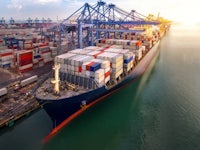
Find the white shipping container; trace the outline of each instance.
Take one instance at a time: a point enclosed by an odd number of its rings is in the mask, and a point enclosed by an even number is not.
[[[142,51],[145,52],[146,51],[146,47],[144,46],[142,46]]]
[[[95,81],[98,83],[104,82],[104,78],[105,80],[104,76],[99,77],[101,78],[95,78]]]
[[[38,80],[38,76],[36,75],[34,76],[33,76],[24,80],[21,81],[20,84],[22,87],[34,82]]]
[[[88,54],[86,55],[93,56],[97,55],[101,53],[101,51],[92,51],[88,53],[86,53]]]
[[[64,59],[67,59],[76,55],[77,54],[68,53],[64,53],[64,54],[56,56],[55,58],[55,62],[56,61],[59,63],[64,63]]]
[[[33,59],[33,64],[36,64],[40,61],[38,59]]]
[[[121,66],[123,66],[123,60],[121,60],[116,63],[112,63],[112,68],[117,68]]]
[[[111,68],[109,67],[104,69],[104,74],[111,70]]]
[[[86,70],[86,66],[92,62],[86,62],[82,64],[82,70]]]
[[[113,45],[109,48],[121,49],[123,49],[123,45],[121,42],[122,45]]]
[[[79,76],[79,72],[76,71],[74,72],[76,76]]]
[[[0,91],[0,96],[2,96],[6,94],[7,94],[7,88],[1,88]]]
[[[47,63],[53,61],[53,58],[49,57],[50,58],[45,58],[44,61],[44,63]]]
[[[97,46],[87,46],[89,47],[85,47],[84,49],[89,50],[98,51],[102,49],[101,47]]]
[[[22,70],[33,67],[33,64],[27,64],[29,65],[20,66],[19,69],[20,70]]]
[[[106,60],[101,63],[101,68],[106,69],[106,68],[110,68],[110,61]]]
[[[75,67],[75,72],[78,72],[79,71],[79,67],[75,66],[74,69]]]
[[[95,71],[94,76],[96,78],[102,78],[100,77],[104,76],[104,69],[97,69],[99,70]]]
[[[8,61],[13,59],[13,55],[5,55],[7,56],[0,57],[0,61]]]
[[[120,66],[117,68],[111,68],[111,73],[115,73],[122,69],[123,68],[123,64],[122,66]]]
[[[127,72],[130,71],[132,65],[130,64],[132,63],[130,63],[126,64],[126,66],[122,69]]]
[[[14,51],[11,49],[2,49],[1,51],[0,49],[0,54],[12,53]]]
[[[117,78],[123,73],[123,68],[121,68],[118,72],[114,73],[111,74],[112,78],[116,79]]]
[[[6,65],[11,65],[12,61],[2,61],[4,62],[0,62],[0,64],[2,67]]]
[[[86,69],[85,73],[86,77],[90,77],[90,71],[87,71]]]
[[[104,82],[105,84],[110,81],[110,76],[109,76],[105,78]]]
[[[51,57],[51,52],[49,52],[45,53],[41,54],[41,55],[43,58],[50,57]]]

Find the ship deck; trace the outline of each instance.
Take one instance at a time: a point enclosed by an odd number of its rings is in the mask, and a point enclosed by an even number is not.
[[[53,84],[51,83],[51,79],[47,79],[38,89],[36,92],[36,96],[40,99],[44,99],[51,100],[61,99],[74,96],[79,95],[81,94],[89,91],[93,89],[87,89],[83,87],[79,86],[76,85],[75,89],[66,89],[68,88],[64,85],[62,85],[62,88],[60,90],[60,94],[58,95],[54,94],[53,89]]]

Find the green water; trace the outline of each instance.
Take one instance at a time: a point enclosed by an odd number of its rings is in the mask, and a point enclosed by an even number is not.
[[[42,110],[35,113],[28,118],[16,123],[11,129],[6,129],[0,130],[0,150],[57,150],[200,150],[200,58],[200,27],[193,28],[177,26],[173,26],[170,31],[162,40],[159,47],[160,51],[153,61],[149,68],[141,78],[114,94],[108,97],[88,110],[78,117],[65,127],[55,136],[46,143],[42,145],[41,140],[51,131],[51,122],[46,113]]]

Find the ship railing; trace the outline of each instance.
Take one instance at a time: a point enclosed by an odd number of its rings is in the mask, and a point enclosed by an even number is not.
[[[61,81],[66,81],[77,86],[83,87],[87,89],[95,89],[99,87],[98,83],[93,79],[92,78],[84,77],[76,75],[75,75],[68,73],[60,72],[60,77]]]

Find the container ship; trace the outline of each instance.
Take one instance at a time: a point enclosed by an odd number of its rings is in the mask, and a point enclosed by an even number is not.
[[[44,104],[43,107],[52,120],[54,129],[56,127],[79,111],[87,109],[92,104],[115,92],[143,74],[143,73],[147,68],[158,51],[158,47],[161,39],[165,32],[157,31],[151,40],[147,39],[148,45],[144,46],[144,41],[137,40],[105,39],[100,39],[96,40],[96,46],[91,46],[80,49],[76,49],[60,55],[56,56],[54,60],[54,65],[52,75],[52,77],[48,77],[41,85],[39,85],[35,93],[35,97],[40,103]]]

